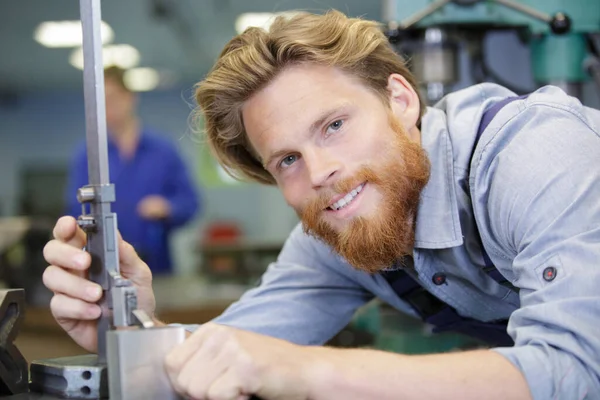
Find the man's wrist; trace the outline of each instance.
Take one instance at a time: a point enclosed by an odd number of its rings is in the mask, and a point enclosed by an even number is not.
[[[310,398],[314,400],[336,398],[354,399],[371,398],[391,398],[389,395],[390,385],[396,385],[396,377],[401,376],[403,369],[406,365],[407,356],[368,349],[348,349],[325,347],[315,347],[315,356],[312,365],[307,365],[303,373],[306,380]]]
[[[310,354],[303,363],[300,377],[308,392],[308,398],[313,399],[332,398],[327,396],[334,391],[338,381],[342,380],[339,376],[344,374],[342,366],[339,366],[337,362],[339,349],[321,346],[308,346],[305,348]]]

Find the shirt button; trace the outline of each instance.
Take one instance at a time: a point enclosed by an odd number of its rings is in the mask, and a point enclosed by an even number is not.
[[[446,283],[446,276],[444,273],[438,272],[439,273],[435,273],[432,277],[432,281],[435,285],[439,285],[438,286],[443,284]]]
[[[557,272],[557,271],[555,267],[546,267],[543,271],[543,278],[544,280],[549,282],[555,279]]]

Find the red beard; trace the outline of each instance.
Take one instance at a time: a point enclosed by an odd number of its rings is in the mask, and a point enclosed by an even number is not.
[[[420,145],[409,140],[403,128],[394,117],[390,117],[390,125],[396,134],[396,140],[390,144],[390,151],[378,166],[363,166],[353,178],[344,179],[336,183],[333,189],[336,193],[345,194],[363,182],[376,187],[382,194],[382,202],[376,215],[372,217],[355,217],[343,231],[337,232],[325,221],[322,215],[331,200],[331,195],[323,194],[298,212],[305,232],[324,241],[356,268],[370,273],[374,273],[391,266],[395,261],[406,255],[412,255],[416,217],[420,194],[429,179],[430,165],[427,155]]]

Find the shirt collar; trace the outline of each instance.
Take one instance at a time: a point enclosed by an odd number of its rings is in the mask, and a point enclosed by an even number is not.
[[[446,116],[443,110],[429,108],[423,118],[422,125],[421,145],[428,154],[431,166],[430,177],[421,194],[419,207],[417,213],[415,237],[415,247],[420,248],[436,249],[453,247],[461,245],[463,241],[459,218],[459,212],[454,184],[453,161],[453,151],[446,123]]]

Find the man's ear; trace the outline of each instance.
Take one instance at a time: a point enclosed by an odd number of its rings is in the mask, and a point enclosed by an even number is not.
[[[401,74],[391,74],[388,79],[388,84],[387,88],[390,96],[390,104],[392,111],[403,125],[406,130],[409,131],[416,126],[418,120],[420,115],[420,104],[419,97],[415,90],[407,80]]]

